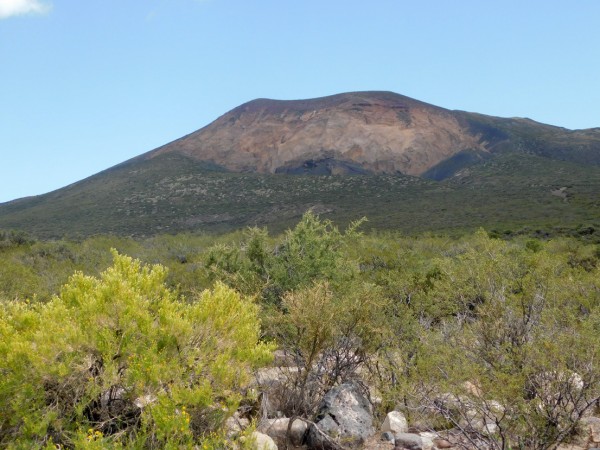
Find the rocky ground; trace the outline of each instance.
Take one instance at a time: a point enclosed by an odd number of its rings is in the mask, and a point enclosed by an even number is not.
[[[282,412],[277,410],[276,385],[293,371],[293,367],[263,369],[257,376],[257,388],[263,393],[262,416],[254,433],[257,450],[275,450],[280,449],[301,450],[342,450],[346,449],[383,450],[412,450],[475,449],[482,450],[490,447],[483,442],[470,441],[458,429],[421,431],[415,424],[410,424],[403,413],[399,411],[390,411],[381,423],[374,418],[372,403],[365,394],[365,386],[357,382],[349,382],[335,387],[325,394],[321,401],[315,422],[300,418],[294,420],[291,428],[289,425],[290,419],[282,416]],[[569,443],[559,445],[556,450],[582,450],[600,448],[600,417],[589,416],[582,419],[577,434],[569,439]],[[238,413],[227,422],[232,437],[250,425],[250,421]],[[478,425],[474,420],[469,426],[484,427],[486,431],[494,433],[493,424],[483,421]],[[272,395],[271,400],[264,402],[265,396]]]

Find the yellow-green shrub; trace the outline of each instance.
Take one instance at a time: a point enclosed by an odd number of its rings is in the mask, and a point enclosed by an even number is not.
[[[259,341],[260,326],[257,306],[221,283],[188,303],[178,298],[163,284],[167,272],[162,266],[143,267],[140,262],[114,252],[114,264],[97,278],[75,274],[57,297],[45,304],[6,302],[0,306],[0,446],[35,448],[51,444],[95,448],[127,446],[142,448],[167,448],[201,442],[211,433],[212,443],[223,419],[235,408],[248,381],[251,367],[267,363],[271,354],[270,346]]]

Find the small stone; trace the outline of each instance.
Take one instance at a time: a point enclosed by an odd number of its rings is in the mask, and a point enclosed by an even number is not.
[[[381,434],[381,440],[383,441],[394,442],[394,436],[391,432],[387,431]]]
[[[445,449],[452,448],[453,446],[448,440],[440,438],[437,438],[433,440],[434,445],[439,449]]]

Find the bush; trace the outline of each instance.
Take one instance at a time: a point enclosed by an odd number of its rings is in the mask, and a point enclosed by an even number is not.
[[[13,230],[6,231],[4,230],[0,230],[0,250],[7,249],[12,247],[25,246],[29,245],[35,242],[35,240],[29,236],[26,232]]]
[[[472,259],[470,250],[458,257],[453,274],[464,273],[469,275],[455,290],[446,284],[448,292],[468,292],[464,288],[465,281],[475,282],[475,292],[482,300],[470,314],[459,311],[454,318],[445,318],[434,328],[421,331],[422,355],[413,375],[410,394],[416,396],[412,406],[423,411],[436,413],[428,419],[434,423],[442,419],[461,433],[474,447],[499,449],[516,448],[547,449],[569,440],[582,417],[591,412],[600,398],[600,343],[598,336],[600,312],[598,298],[598,272],[590,273],[580,268],[573,268],[542,249],[535,253],[523,250],[486,246],[479,259]]]
[[[307,287],[316,281],[326,280],[335,288],[344,285],[357,275],[358,264],[347,257],[345,250],[349,242],[359,236],[357,229],[363,221],[354,222],[343,234],[331,221],[321,220],[311,212],[307,212],[293,229],[287,231],[281,243],[271,250],[268,245],[268,235],[265,229],[251,228],[245,231],[245,241],[238,246],[218,244],[207,251],[206,266],[214,279],[221,280],[245,293],[259,295],[265,304],[280,308],[283,295],[287,292]]]
[[[313,419],[320,401],[324,394],[333,387],[358,377],[359,370],[368,364],[389,338],[386,323],[386,301],[381,294],[381,289],[371,284],[355,282],[342,292],[334,292],[327,282],[316,282],[312,286],[293,292],[287,292],[282,301],[283,311],[269,318],[270,323],[269,332],[275,336],[282,349],[294,362],[299,371],[290,373],[281,400],[283,413],[293,416],[299,415]]]
[[[137,261],[114,252],[114,264],[97,278],[75,274],[57,297],[45,304],[34,304],[12,301],[1,304],[0,332],[0,446],[11,448],[39,448],[56,444],[79,448],[116,448],[123,445],[138,448],[171,448],[218,440],[222,421],[235,409],[249,380],[251,368],[269,362],[272,347],[259,341],[260,324],[257,315],[257,306],[222,284],[216,284],[214,291],[205,291],[191,303],[180,300],[164,284],[166,272],[162,266],[144,267]]]

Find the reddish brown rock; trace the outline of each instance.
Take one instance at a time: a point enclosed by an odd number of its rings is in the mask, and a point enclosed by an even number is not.
[[[435,447],[437,447],[439,449],[446,449],[454,447],[454,445],[445,439],[437,438],[433,440]]]
[[[233,171],[242,172],[248,171],[261,173],[319,171],[336,174],[352,172],[422,174],[439,163],[462,151],[487,151],[485,142],[451,111],[390,92],[356,92],[308,100],[286,101],[258,99],[237,107],[202,129],[151,152],[150,157],[172,152],[180,153],[198,160],[209,161]]]

